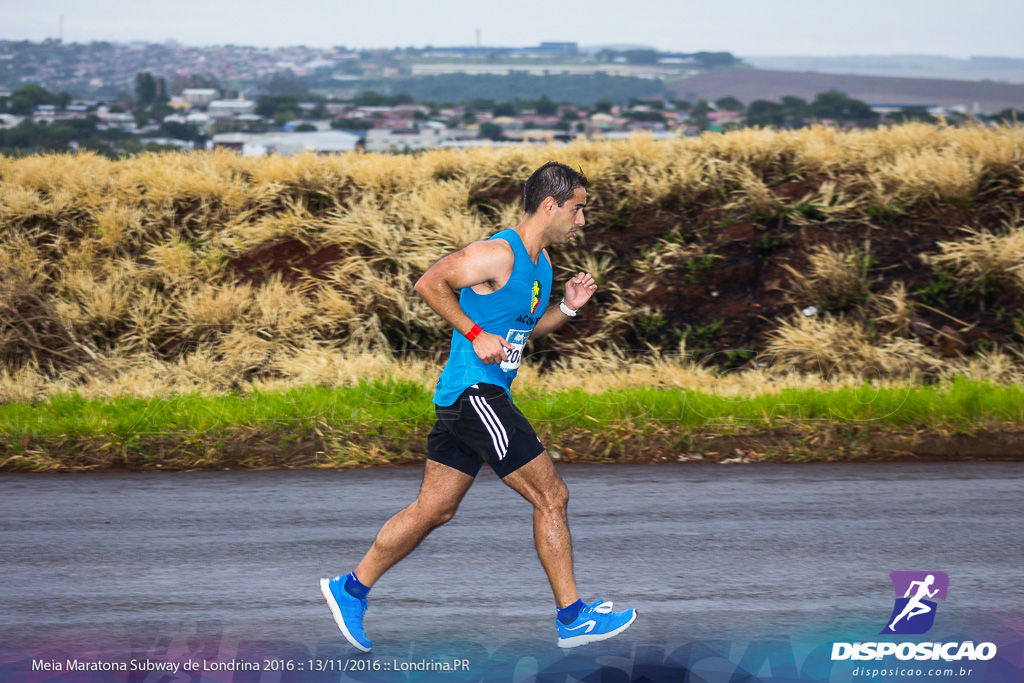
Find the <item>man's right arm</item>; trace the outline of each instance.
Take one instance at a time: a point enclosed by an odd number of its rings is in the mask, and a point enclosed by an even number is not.
[[[425,272],[415,285],[415,289],[431,308],[450,324],[461,334],[466,335],[476,324],[460,307],[455,290],[491,282],[504,283],[510,275],[514,264],[514,255],[508,243],[503,240],[491,240],[472,244],[441,259]],[[501,362],[507,359],[505,348],[513,349],[512,345],[500,336],[481,331],[472,343],[474,350],[485,364]]]

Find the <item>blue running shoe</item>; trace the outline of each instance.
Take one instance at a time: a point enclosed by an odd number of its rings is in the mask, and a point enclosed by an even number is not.
[[[635,608],[619,612],[612,612],[613,603],[599,600],[583,607],[574,621],[567,625],[556,618],[556,622],[559,636],[557,645],[562,648],[570,648],[611,638],[619,634],[631,625],[637,616]]]
[[[363,617],[367,608],[367,600],[355,598],[344,589],[345,576],[338,576],[330,579],[323,577],[320,581],[320,588],[335,621],[346,639],[356,648],[363,652],[369,651],[371,647],[371,641],[367,638],[363,629]]]

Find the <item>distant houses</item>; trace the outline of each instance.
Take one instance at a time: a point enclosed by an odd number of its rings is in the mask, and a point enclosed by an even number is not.
[[[320,154],[329,154],[355,151],[364,148],[365,140],[356,134],[342,131],[315,131],[317,132],[252,134],[244,133],[226,133],[215,135],[212,142],[214,148],[235,150],[246,156],[261,156],[272,154],[287,156],[309,152]]]
[[[243,115],[254,115],[256,107],[256,102],[250,100],[240,99],[220,99],[210,101],[207,107],[207,112],[210,117],[215,119],[222,118],[226,118]]]

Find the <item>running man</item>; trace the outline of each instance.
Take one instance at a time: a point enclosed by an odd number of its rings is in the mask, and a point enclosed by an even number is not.
[[[590,299],[597,287],[590,273],[580,272],[566,283],[564,297],[557,306],[548,306],[553,274],[545,247],[568,242],[584,224],[587,177],[562,163],[550,162],[534,172],[524,185],[524,216],[520,224],[442,258],[423,274],[414,288],[433,309],[454,327],[450,356],[437,384],[434,399],[437,421],[427,438],[428,456],[418,498],[385,523],[368,552],[350,574],[320,580],[321,591],[342,633],[353,646],[364,652],[372,648],[362,626],[369,591],[386,571],[412,551],[431,531],[451,519],[485,461],[505,483],[533,505],[534,544],[554,594],[559,647],[568,648],[612,637],[624,631],[637,617],[634,609],[612,612],[612,603],[599,600],[585,605],[577,592],[567,514],[568,491],[532,426],[511,400],[510,387],[517,373],[527,339],[553,332]]]
[[[889,630],[894,632],[894,628],[895,624],[905,617],[909,621],[912,617],[930,612],[932,608],[926,604],[922,603],[921,600],[926,597],[930,598],[935,596],[939,591],[938,587],[933,591],[929,592],[929,588],[935,581],[935,576],[930,574],[922,581],[915,581],[911,582],[904,596],[910,598],[901,612],[892,622],[889,626]],[[917,591],[913,597],[909,596],[914,589],[916,585]]]

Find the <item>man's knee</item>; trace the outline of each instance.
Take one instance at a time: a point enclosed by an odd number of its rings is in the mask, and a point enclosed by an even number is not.
[[[458,505],[456,504],[437,502],[418,502],[419,511],[421,517],[431,528],[435,528],[449,522],[455,515]]]
[[[434,527],[440,526],[450,521],[455,516],[456,508],[452,507],[450,508],[443,508],[436,511],[432,519]]]
[[[564,515],[567,509],[569,498],[569,492],[567,487],[560,479],[542,492],[539,498],[537,507],[547,513]]]

